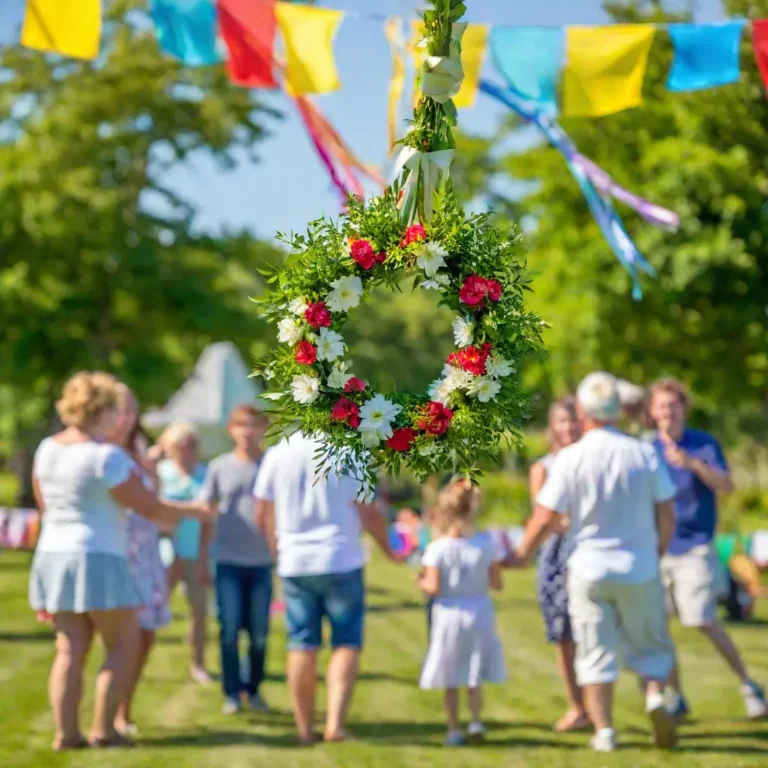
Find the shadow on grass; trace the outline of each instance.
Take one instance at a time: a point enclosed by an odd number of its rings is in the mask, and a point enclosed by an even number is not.
[[[31,643],[42,642],[51,643],[54,639],[54,635],[52,630],[43,631],[37,632],[22,631],[18,632],[0,632],[0,642],[14,642]]]
[[[192,733],[176,733],[139,739],[139,746],[148,748],[169,749],[184,747],[210,748],[236,746],[262,746],[278,748],[288,748],[297,747],[296,738],[292,732],[278,735],[249,733],[242,730],[210,730],[204,728],[196,730]]]

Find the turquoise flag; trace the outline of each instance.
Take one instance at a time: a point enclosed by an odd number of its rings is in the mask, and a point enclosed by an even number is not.
[[[223,47],[219,44],[215,0],[152,0],[151,13],[155,24],[158,41],[162,50],[178,59],[188,66],[205,66],[223,61]]]
[[[674,58],[667,82],[668,90],[678,92],[706,89],[738,81],[740,76],[740,43],[743,29],[745,24],[744,19],[717,24],[700,25],[682,24],[671,24],[667,27],[674,46]]]
[[[508,84],[527,99],[534,101],[547,113],[551,115],[557,114],[557,86],[565,55],[565,38],[563,28],[527,27],[494,27],[491,32],[491,50],[494,63],[498,71]]]

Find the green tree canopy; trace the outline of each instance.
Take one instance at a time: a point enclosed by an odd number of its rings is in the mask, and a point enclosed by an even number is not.
[[[581,152],[606,169],[620,183],[647,198],[681,213],[682,223],[679,233],[660,232],[626,209],[620,210],[637,245],[659,272],[657,279],[644,282],[645,298],[640,302],[631,301],[629,280],[602,237],[559,152],[540,142],[522,151],[503,151],[511,135],[520,132],[520,120],[511,116],[492,139],[464,138],[459,147],[455,182],[467,197],[474,197],[509,177],[531,183],[520,198],[496,193],[491,200],[501,215],[519,216],[532,223],[528,239],[530,265],[536,274],[531,307],[552,324],[545,338],[549,358],[527,372],[534,387],[558,393],[571,388],[589,371],[601,367],[643,383],[663,374],[679,375],[696,391],[703,414],[720,414],[730,427],[753,430],[766,421],[755,417],[768,405],[768,108],[765,89],[755,63],[752,42],[745,34],[742,53],[743,76],[738,84],[694,93],[669,93],[664,86],[673,53],[668,35],[659,30],[653,47],[641,107],[600,119],[565,119],[561,122]],[[660,2],[609,2],[606,7],[614,21],[662,21],[674,18]],[[728,0],[723,7],[729,14],[751,18],[768,17],[767,0]]]

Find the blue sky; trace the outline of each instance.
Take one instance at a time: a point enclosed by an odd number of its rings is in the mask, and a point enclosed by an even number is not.
[[[336,215],[339,210],[338,196],[314,153],[290,100],[278,93],[266,97],[284,113],[285,119],[273,125],[274,135],[261,146],[262,161],[255,165],[244,159],[235,170],[223,172],[203,154],[174,171],[171,181],[199,207],[198,226],[208,230],[246,227],[263,237],[272,237],[276,231],[302,230],[306,222],[323,214]],[[319,106],[364,161],[386,168],[386,103],[391,61],[381,22],[348,16],[342,24],[334,46],[343,87],[339,91],[318,97]],[[467,20],[500,25],[540,25],[591,24],[606,22],[599,0],[468,0]],[[414,18],[418,0],[321,0],[320,4],[345,10]],[[503,111],[481,94],[475,106],[460,113],[460,126],[470,132],[491,132]],[[0,43],[11,42],[15,36],[23,0],[0,0]],[[720,18],[720,0],[678,0],[669,6],[695,5],[700,22]],[[494,72],[490,61],[486,59],[485,74]]]
[[[198,205],[200,213],[198,223],[206,229],[244,226],[264,237],[272,237],[276,231],[303,230],[306,223],[322,214],[336,215],[339,210],[338,197],[313,150],[290,101],[279,94],[272,98],[285,114],[285,120],[275,126],[275,134],[261,147],[262,161],[258,164],[243,163],[233,171],[222,173],[203,156],[175,172],[175,181]],[[349,17],[343,22],[336,40],[335,50],[343,89],[317,98],[321,108],[363,160],[386,167],[386,103],[391,61],[381,22]],[[502,25],[528,25],[592,24],[605,22],[601,0],[469,0],[467,20]],[[322,0],[321,5],[366,13],[382,13],[412,17],[418,0]],[[475,106],[460,113],[460,124],[465,130],[475,132],[491,131],[503,112],[486,97],[480,95]],[[719,19],[720,0],[699,0],[699,20]],[[485,73],[493,74],[492,64],[486,59]]]

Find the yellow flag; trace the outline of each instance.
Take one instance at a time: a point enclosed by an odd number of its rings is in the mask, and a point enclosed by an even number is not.
[[[285,2],[277,2],[276,7],[276,19],[284,40],[287,61],[286,80],[286,91],[293,96],[333,91],[341,86],[334,58],[333,40],[345,12]]]
[[[474,103],[477,95],[479,80],[487,48],[489,27],[483,24],[468,24],[463,36],[461,44],[461,60],[465,75],[461,89],[454,99],[454,103],[457,108],[471,107]]]
[[[460,91],[453,99],[454,103],[457,108],[469,107],[473,105],[478,91],[478,84],[487,47],[489,29],[487,25],[469,23],[463,35],[461,45],[461,59],[465,77]],[[411,38],[409,44],[410,53],[417,79],[421,76],[421,65],[426,54],[426,48],[419,47],[419,43],[424,39],[424,25],[422,21],[413,20],[411,24]],[[418,101],[418,93],[414,93],[414,102]]]
[[[392,52],[393,70],[388,92],[388,117],[387,121],[389,148],[391,150],[397,139],[396,133],[399,114],[399,106],[401,101],[405,83],[406,67],[404,52],[405,44],[403,28],[403,20],[399,18],[390,18],[385,23],[384,30]]]
[[[642,88],[650,50],[654,38],[655,26],[648,24],[634,24],[599,27],[567,27],[566,32],[566,63],[563,82],[563,115],[568,116],[603,116],[637,106],[642,102]]]
[[[101,29],[101,0],[27,0],[26,9],[21,38],[22,45],[31,48],[77,58],[92,59],[98,55]]]

